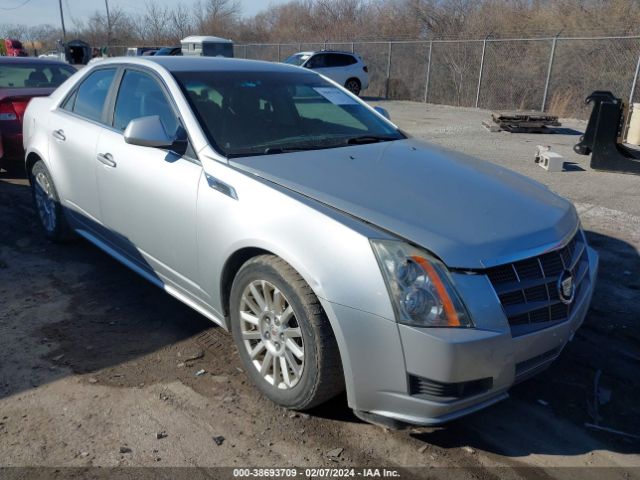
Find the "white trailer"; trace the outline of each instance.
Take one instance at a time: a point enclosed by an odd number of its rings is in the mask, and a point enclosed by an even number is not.
[[[226,57],[233,58],[233,43],[231,40],[212,36],[190,36],[181,40],[182,52],[184,56],[203,56]]]

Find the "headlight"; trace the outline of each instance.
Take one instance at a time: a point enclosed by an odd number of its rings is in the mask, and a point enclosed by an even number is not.
[[[392,302],[399,322],[420,327],[472,327],[473,323],[454,287],[447,268],[442,263],[425,252],[406,243],[398,241],[371,240],[371,243],[389,290]]]

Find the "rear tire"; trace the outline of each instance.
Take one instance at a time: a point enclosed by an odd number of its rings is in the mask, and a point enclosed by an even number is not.
[[[344,378],[337,344],[328,320],[317,298],[309,286],[295,270],[283,260],[273,255],[262,255],[251,259],[242,266],[234,280],[230,296],[231,330],[245,370],[254,384],[263,394],[276,403],[289,409],[302,410],[311,409],[344,391]]]
[[[361,89],[361,85],[360,81],[356,78],[349,78],[345,84],[345,88],[355,95],[359,96]]]
[[[44,162],[40,160],[33,165],[30,174],[31,186],[35,207],[40,223],[45,235],[50,241],[57,242],[62,242],[67,241],[73,236],[70,228],[67,222],[52,178]]]

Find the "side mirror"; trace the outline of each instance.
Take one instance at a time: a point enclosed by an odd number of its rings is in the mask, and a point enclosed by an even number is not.
[[[374,109],[375,110],[384,117],[388,120],[390,120],[390,115],[388,111],[384,108],[379,106],[375,106]]]
[[[158,115],[136,118],[130,121],[124,133],[124,139],[126,143],[134,145],[159,148],[171,148],[175,146],[176,141],[181,139],[175,137],[171,137],[167,134],[163,125]],[[180,131],[185,132],[180,126]]]

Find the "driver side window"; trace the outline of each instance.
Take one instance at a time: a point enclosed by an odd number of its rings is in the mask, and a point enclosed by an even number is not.
[[[158,115],[167,134],[171,136],[175,134],[179,125],[179,122],[171,105],[167,99],[163,90],[155,79],[146,73],[135,70],[127,70],[122,79],[118,93],[114,111],[113,126],[120,131],[124,131],[131,120],[138,118]]]
[[[326,63],[326,59],[327,55],[325,54],[317,54],[307,61],[306,67],[312,69],[323,68],[327,66]]]

